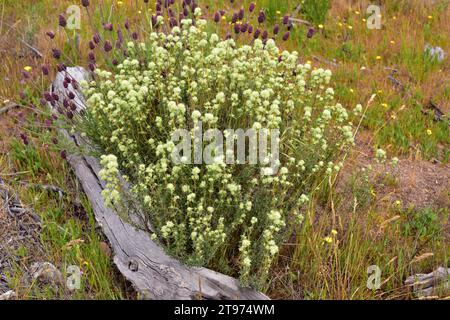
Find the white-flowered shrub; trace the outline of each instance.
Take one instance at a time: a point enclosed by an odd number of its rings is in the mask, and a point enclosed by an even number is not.
[[[132,192],[145,207],[156,232],[151,236],[157,240],[172,254],[191,264],[208,266],[232,275],[239,275],[244,283],[263,284],[283,242],[302,221],[304,207],[310,199],[312,191],[320,182],[342,169],[341,156],[353,142],[353,129],[346,109],[334,101],[334,91],[329,86],[331,71],[322,69],[312,70],[310,64],[299,64],[297,52],[281,51],[271,39],[265,45],[258,39],[250,45],[237,45],[233,39],[221,40],[218,35],[206,33],[205,21],[197,20],[194,27],[191,20],[185,18],[180,27],[174,27],[169,34],[153,31],[143,43],[128,42],[128,55],[112,72],[97,70],[94,82],[82,83],[89,107],[78,128],[106,155],[101,159],[104,166],[101,176],[108,182],[104,197],[109,204],[118,200],[118,167],[132,185]],[[203,131],[214,127],[220,130],[231,129],[263,128],[280,130],[280,166],[276,175],[261,175],[261,165],[238,164],[226,165],[222,157],[216,157],[214,164],[174,164],[170,155],[174,147],[170,134],[180,128],[186,128],[194,135],[193,128],[197,121],[203,121]]]

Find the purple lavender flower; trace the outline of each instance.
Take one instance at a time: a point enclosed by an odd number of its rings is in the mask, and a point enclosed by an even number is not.
[[[277,23],[274,27],[273,32],[276,36],[279,32],[280,28],[278,24]]]
[[[113,48],[111,44],[107,39],[104,44],[104,48],[105,52],[108,52],[112,50]]]
[[[288,40],[290,36],[290,32],[288,30],[283,36],[283,41],[287,41]]]
[[[90,5],[89,0],[82,0],[82,6],[84,7],[88,7]]]
[[[254,26],[250,25],[248,27],[248,32],[250,35],[253,31],[253,27]]]
[[[245,13],[244,9],[242,8],[239,10],[238,17],[239,20],[243,20]]]
[[[112,23],[107,23],[103,25],[104,29],[108,31],[112,31],[113,30],[113,26]]]
[[[152,27],[155,27],[157,23],[157,17],[156,15],[152,15],[151,20]]]
[[[65,160],[67,159],[67,152],[64,150],[63,149],[60,153],[61,158]]]
[[[57,49],[53,48],[52,50],[53,56],[55,59],[60,59],[61,55],[61,51]]]
[[[283,24],[286,25],[289,23],[290,19],[289,15],[285,15],[283,18]]]
[[[44,96],[45,100],[49,102],[54,100],[53,99],[53,98],[51,94],[47,91],[45,93],[44,91]]]
[[[309,38],[309,39],[313,37],[315,33],[315,29],[313,28],[309,28],[308,32],[307,33],[307,38]]]
[[[266,18],[265,14],[263,10],[261,10],[258,16],[258,21],[260,24],[264,23],[264,22]]]
[[[59,15],[59,25],[64,28],[67,26],[67,22],[65,17],[63,15]]]
[[[28,145],[29,143],[28,136],[27,138],[26,134],[22,133],[21,132],[20,137],[25,145]]]
[[[62,72],[66,70],[67,69],[65,65],[66,64],[60,63],[62,64],[58,64],[57,67],[58,72]]]
[[[259,28],[258,27],[255,31],[254,35],[254,39],[257,39],[260,35],[261,32]]]
[[[54,32],[50,31],[48,31],[47,33],[46,31],[46,35],[51,39],[54,39],[55,37],[55,36]]]
[[[240,30],[240,25],[239,24],[235,24],[234,26],[234,30],[236,34],[239,34],[241,29]]]
[[[250,2],[249,9],[250,14],[251,13],[255,10],[255,6],[256,6],[254,2],[252,2],[251,4]]]
[[[40,68],[42,69],[42,72],[46,77],[49,73],[49,69],[47,65],[44,65]]]
[[[98,45],[99,44],[101,40],[100,35],[96,32],[93,36],[92,40],[93,40],[94,43]]]
[[[238,14],[236,13],[234,13],[232,17],[232,23],[236,23],[238,19]]]
[[[218,13],[217,11],[214,16],[214,21],[217,23],[219,23],[221,18],[220,15],[219,11]]]

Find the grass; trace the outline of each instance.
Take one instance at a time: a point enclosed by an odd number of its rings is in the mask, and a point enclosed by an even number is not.
[[[36,143],[25,146],[17,140],[12,140],[10,153],[0,161],[0,175],[19,196],[26,207],[30,208],[41,217],[42,228],[39,241],[42,246],[42,253],[36,255],[25,246],[17,248],[15,255],[23,258],[17,263],[15,272],[10,274],[9,282],[21,299],[120,299],[125,297],[124,284],[114,269],[103,238],[97,232],[97,226],[89,202],[81,191],[75,180],[71,177],[65,164],[58,159],[58,155],[47,152]],[[80,290],[69,291],[63,286],[56,288],[50,285],[42,285],[35,281],[30,283],[24,271],[30,268],[30,262],[50,261],[67,277],[71,274],[66,274],[70,266],[76,266],[80,268],[82,273]],[[41,185],[54,185],[62,188],[63,195],[43,189]],[[13,172],[20,172],[21,174],[7,176]]]
[[[388,0],[382,8],[382,30],[367,30],[364,19],[368,1],[333,0],[326,16],[304,12],[297,17],[310,21],[317,31],[312,40],[305,37],[309,26],[296,25],[288,42],[281,44],[287,49],[299,51],[302,62],[310,61],[314,67],[325,67],[333,70],[338,99],[351,110],[358,102],[364,104],[373,93],[377,95],[362,124],[364,136],[373,148],[380,147],[388,151],[388,155],[419,160],[435,160],[445,163],[449,162],[449,117],[438,122],[426,107],[431,100],[447,115],[450,108],[449,58],[439,62],[431,60],[424,53],[425,44],[442,47],[448,56],[450,50],[450,12],[449,1],[443,0],[429,6],[426,1]],[[374,193],[374,180],[355,171],[343,191],[332,187],[315,201],[306,213],[304,223],[284,249],[274,275],[269,292],[274,298],[337,299],[404,299],[413,297],[403,283],[406,277],[412,274],[432,271],[435,267],[448,264],[448,208],[400,208],[394,204],[381,204],[382,196]],[[39,143],[26,146],[14,138],[30,127],[16,123],[4,114],[0,116],[1,130],[0,175],[19,191],[22,201],[40,215],[44,224],[41,241],[44,246],[44,259],[53,263],[63,270],[71,264],[81,266],[84,273],[82,290],[74,292],[60,291],[22,283],[21,279],[28,262],[26,258],[30,253],[26,247],[17,248],[16,255],[23,258],[9,280],[23,299],[76,298],[128,298],[108,256],[101,249],[103,240],[96,230],[90,207],[66,166],[55,154],[45,151]],[[59,44],[64,44],[63,31],[56,28],[58,15],[74,2],[65,0],[25,2],[2,0],[0,4],[1,23],[0,30],[2,57],[0,92],[0,108],[4,100],[21,102],[17,94],[23,89],[20,73],[24,66],[31,66],[37,76],[41,62],[47,62],[51,45],[44,35],[47,30],[57,31]],[[280,23],[284,12],[292,12],[299,1],[257,0],[258,8],[265,7],[269,23]],[[367,267],[378,264],[382,271],[382,287],[375,291],[366,288]],[[19,181],[65,186],[66,195],[61,199],[45,191],[20,185]],[[134,20],[145,13],[144,7],[134,8],[135,1],[123,1],[123,7],[116,11],[117,16]],[[232,8],[228,0],[205,0],[211,14],[219,7]],[[42,59],[33,57],[17,37],[39,49],[46,57]],[[40,79],[28,92],[32,95],[49,84]],[[404,87],[402,92],[387,77],[392,74]],[[88,37],[85,12],[80,37]],[[423,260],[414,260],[425,253],[434,253]],[[385,183],[395,185],[396,181],[387,176]],[[246,8],[251,1],[240,2]],[[71,52],[70,46],[66,43],[66,53]],[[77,210],[84,208],[81,219]]]

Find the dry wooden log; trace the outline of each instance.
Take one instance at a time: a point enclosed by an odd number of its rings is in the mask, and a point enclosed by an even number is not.
[[[269,298],[265,295],[250,288],[241,287],[238,280],[206,268],[188,267],[166,254],[161,247],[152,241],[147,230],[149,225],[144,225],[144,220],[137,210],[130,210],[129,214],[131,222],[119,216],[116,211],[106,206],[100,192],[105,188],[104,182],[99,178],[100,165],[97,159],[87,156],[71,154],[67,159],[92,206],[95,217],[109,241],[113,251],[113,259],[119,270],[134,286],[137,291],[141,293],[142,297],[150,299],[246,299],[265,300]],[[79,82],[89,76],[84,69],[77,67],[66,69],[67,74]],[[63,79],[67,75],[59,72],[52,86],[52,91],[60,93],[64,91]],[[80,109],[84,107],[84,99],[78,90],[76,102]],[[80,139],[63,131],[64,135],[78,144],[82,143]],[[69,90],[77,91],[70,85]]]
[[[428,274],[418,274],[408,277],[405,282],[406,285],[412,287],[413,292],[420,297],[425,297],[434,295],[450,290],[450,268],[439,267],[439,268],[432,272]]]

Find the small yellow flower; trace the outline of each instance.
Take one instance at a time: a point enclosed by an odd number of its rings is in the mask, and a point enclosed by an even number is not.
[[[400,200],[396,200],[395,203],[398,207],[399,206],[401,205],[401,201]]]
[[[32,67],[30,66],[25,66],[23,69],[28,72],[30,72],[32,69]]]
[[[350,24],[348,27],[349,30],[352,30],[353,28]]]
[[[338,23],[339,27],[342,27],[344,25],[340,22]]]
[[[394,15],[392,19],[395,20],[398,18],[395,16]]]
[[[321,24],[319,24],[318,27],[319,29],[323,29],[325,27]]]
[[[222,20],[226,20],[226,16],[224,16],[226,15],[222,16]]]
[[[362,20],[362,22],[366,22],[367,21],[364,17]]]
[[[309,60],[305,62],[308,64],[311,65],[313,63]]]
[[[354,89],[351,88],[348,90],[352,93],[354,93]]]
[[[376,56],[376,60],[381,60],[383,58],[380,56]]]
[[[331,234],[336,235],[337,235],[338,231],[337,233],[337,230],[333,229],[331,230]]]
[[[391,119],[395,120],[397,118],[396,114],[392,113],[394,114],[391,114]]]
[[[432,130],[431,129],[427,129],[426,133],[427,131],[427,135],[430,135],[428,136],[432,135]]]
[[[395,41],[393,40],[390,41],[391,44],[395,44]]]
[[[377,94],[382,94],[383,92],[381,89],[377,91]]]
[[[433,18],[433,16],[429,15],[428,18],[430,20],[434,19]]]
[[[139,9],[138,14],[141,14],[143,12],[140,10]]]
[[[277,15],[281,15],[281,11],[276,11],[276,13]]]
[[[388,108],[388,104],[387,103],[382,103],[381,106],[385,107],[383,108]]]
[[[355,11],[355,14],[358,15],[361,13],[359,11]]]
[[[123,5],[123,1],[117,1],[117,5],[119,6]]]
[[[328,243],[332,243],[333,240],[332,237],[328,236],[323,239],[324,241],[324,242]]]

